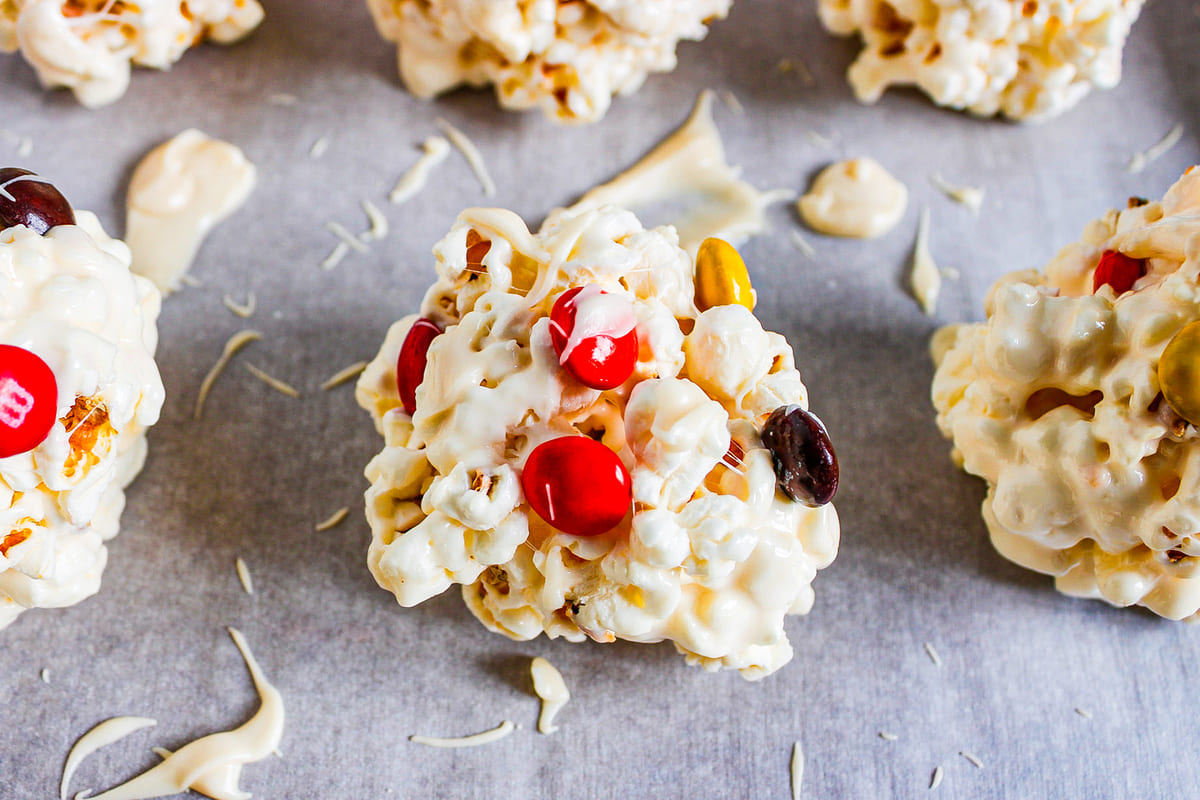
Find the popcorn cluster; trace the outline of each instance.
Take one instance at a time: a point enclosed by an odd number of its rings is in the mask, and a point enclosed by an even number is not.
[[[146,455],[145,429],[157,421],[164,392],[154,360],[160,295],[150,282],[129,272],[130,252],[124,244],[106,236],[94,214],[76,211],[77,225],[58,225],[42,235],[22,225],[0,230],[0,342],[33,351],[51,368],[57,385],[57,418],[45,439],[32,450],[0,459],[0,628],[8,625],[26,608],[69,606],[97,592],[107,556],[104,542],[117,535],[125,488],[140,470]],[[0,398],[0,415],[13,411],[13,398]]]
[[[385,448],[368,465],[367,515],[373,532],[368,564],[377,581],[410,607],[459,583],[467,606],[490,629],[523,641],[541,633],[570,640],[672,641],[689,662],[710,669],[735,668],[751,679],[781,668],[793,655],[783,627],[785,615],[807,613],[813,602],[812,580],[836,555],[840,529],[833,505],[807,506],[778,492],[776,471],[761,434],[765,421],[780,406],[807,405],[807,394],[785,338],[764,328],[740,299],[701,311],[695,304],[693,265],[670,227],[645,230],[629,211],[609,207],[559,217],[535,235],[511,211],[468,209],[435,249],[438,277],[416,315],[393,324],[380,351],[359,380],[357,396],[385,438]],[[598,535],[568,535],[535,514],[521,486],[528,458],[539,445],[562,437],[603,443],[631,475],[632,503],[617,526]],[[594,286],[632,309],[638,345],[631,376],[613,389],[591,389],[565,370],[552,342],[551,309],[574,287]],[[411,328],[431,321],[445,332],[432,339],[411,417],[397,391],[397,368]]]
[[[940,429],[954,441],[954,454],[965,470],[989,482],[982,513],[997,551],[1019,564],[1055,577],[1058,589],[1069,595],[1102,599],[1119,606],[1139,604],[1171,619],[1196,618],[1200,605],[1200,430],[1200,384],[1190,366],[1200,357],[1200,340],[1194,336],[1200,316],[1200,168],[1192,167],[1157,203],[1133,199],[1128,210],[1110,212],[1087,227],[1081,241],[1062,250],[1043,271],[1018,272],[1001,279],[989,292],[986,323],[949,327],[935,337],[934,355],[939,364],[932,388]]]
[[[232,43],[251,33],[263,19],[263,11],[257,0],[141,0],[135,3],[127,0],[5,0],[0,3],[0,52],[20,52],[36,71],[44,87],[68,87],[85,107],[97,108],[118,100],[128,88],[132,64],[164,70],[176,62],[189,47],[207,38],[220,43]]]
[[[449,0],[367,0],[381,36],[397,43],[400,74],[410,91],[426,99],[461,85],[480,86],[493,85],[501,105],[511,109],[541,108],[550,119],[566,122],[592,122],[604,116],[613,96],[636,92],[650,72],[668,72],[676,66],[675,47],[680,40],[703,40],[708,22],[726,16],[732,0]]]
[[[987,117],[1000,113],[1017,121],[1050,118],[1074,106],[1093,87],[1112,88],[1120,81],[1122,48],[1142,5],[1142,0],[1023,0],[819,0],[819,14],[826,28],[837,35],[861,34],[865,47],[849,70],[849,79],[860,101],[873,104],[889,86],[917,86],[937,103]]]

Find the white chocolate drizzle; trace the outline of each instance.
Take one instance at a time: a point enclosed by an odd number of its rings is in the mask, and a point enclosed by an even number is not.
[[[681,247],[694,258],[701,242],[707,237],[719,237],[735,245],[766,230],[765,208],[774,203],[794,199],[794,193],[789,190],[761,192],[740,178],[740,168],[728,164],[721,138],[712,117],[713,92],[705,90],[700,95],[687,121],[639,161],[612,180],[590,190],[571,207],[553,211],[542,228],[606,205],[616,206],[636,211],[652,204],[683,197],[699,199],[696,204],[671,222],[678,232]]]
[[[475,734],[462,737],[432,737],[417,735],[410,736],[409,740],[415,743],[438,748],[460,748],[478,746],[489,744],[504,738],[512,733],[517,728],[511,721],[505,720],[495,728]]]
[[[530,669],[535,692],[542,702],[538,723],[539,732],[547,735],[556,732],[559,726],[554,725],[554,718],[570,699],[570,693],[561,674],[552,664],[542,657],[536,657],[532,660]]]
[[[338,525],[345,520],[349,513],[349,507],[341,507],[326,519],[314,526],[315,532],[323,532],[329,530]]]
[[[941,284],[940,272],[929,251],[928,240],[929,215],[928,208],[922,208],[912,260],[911,277],[912,289],[925,314],[930,316],[934,314]]]
[[[185,745],[175,752],[155,751],[166,755],[161,763],[127,782],[96,796],[93,800],[139,800],[184,792],[190,788],[201,791],[218,800],[241,800],[250,796],[237,788],[241,769],[246,764],[261,760],[276,751],[282,735],[285,717],[283,700],[278,690],[267,681],[240,632],[230,627],[229,632],[245,661],[260,698],[260,707],[248,721],[236,729],[208,735]]]
[[[462,131],[440,117],[436,122],[445,134],[447,139],[460,151],[482,187],[484,195],[489,197],[496,194],[497,188],[487,169],[486,165],[480,152],[471,139]]]
[[[323,391],[327,391],[344,384],[357,377],[367,366],[367,361],[358,361],[340,370],[325,381],[319,386]]]
[[[195,129],[188,129],[151,151],[136,168],[128,191],[126,241],[132,252],[132,271],[150,278],[164,293],[178,289],[181,277],[191,265],[204,238],[212,228],[244,204],[256,183],[256,170],[237,146],[209,137]]]
[[[252,316],[256,309],[256,297],[254,292],[250,291],[247,295],[247,300],[243,303],[238,303],[230,294],[225,294],[222,298],[222,302],[229,311],[242,318],[246,319]]]
[[[219,376],[232,357],[242,348],[248,344],[261,338],[262,333],[252,330],[244,330],[235,334],[226,342],[221,355],[205,377],[201,385],[194,410],[194,419],[198,419],[202,416],[203,407],[208,395]]]
[[[377,206],[368,199],[362,199],[361,205],[370,225],[369,229],[359,235],[360,240],[364,242],[378,241],[386,237],[389,231],[389,224],[387,218]]]
[[[293,386],[267,373],[251,363],[245,363],[245,368],[255,377],[273,389],[289,397],[296,398],[300,397],[300,392]]]
[[[799,800],[802,796],[802,782],[805,763],[804,754],[800,742],[796,740],[793,744],[790,762],[790,776],[791,792],[793,800]]]
[[[241,557],[237,557],[235,561],[235,568],[240,582],[247,595],[253,595],[254,591],[252,577],[245,562]]]
[[[156,719],[132,716],[122,716],[108,719],[99,723],[78,739],[70,751],[64,764],[59,791],[60,800],[66,800],[71,779],[79,765],[91,754],[122,739],[136,731],[157,724]]]
[[[954,185],[944,180],[939,173],[935,172],[930,177],[931,184],[951,200],[969,209],[971,213],[978,216],[985,197],[985,190],[980,187]]]
[[[1130,173],[1138,173],[1142,171],[1152,162],[1159,158],[1175,146],[1182,138],[1184,131],[1183,123],[1176,123],[1162,139],[1144,151],[1136,153],[1131,157],[1126,167],[1126,171]]]
[[[423,153],[418,159],[403,175],[389,194],[388,199],[391,204],[401,204],[412,198],[424,188],[433,169],[445,160],[450,150],[450,144],[445,138],[438,136],[426,138],[422,145]]]

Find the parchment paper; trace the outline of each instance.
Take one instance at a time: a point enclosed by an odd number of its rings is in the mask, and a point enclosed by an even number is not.
[[[169,395],[144,474],[134,483],[99,595],[71,609],[29,612],[0,635],[0,798],[51,798],[69,745],[96,722],[118,713],[154,716],[160,723],[85,761],[71,790],[107,788],[156,762],[150,745],[174,748],[198,736],[241,724],[258,702],[224,625],[240,627],[288,703],[283,755],[246,768],[243,785],[259,798],[476,798],[787,797],[791,742],[803,742],[807,798],[925,797],[934,767],[944,767],[941,796],[981,798],[1181,798],[1200,794],[1200,765],[1195,758],[1200,629],[1055,594],[1050,580],[1005,563],[990,547],[978,512],[984,484],[956,470],[932,419],[928,337],[938,323],[981,318],[985,289],[1004,271],[1042,265],[1090,220],[1134,194],[1157,198],[1200,153],[1200,22],[1192,0],[1156,0],[1141,15],[1125,53],[1125,81],[1047,125],[1026,127],[939,110],[916,92],[891,92],[874,108],[855,104],[843,73],[858,47],[821,31],[811,2],[740,0],[704,43],[682,45],[678,70],[617,101],[602,124],[574,129],[498,110],[490,92],[461,92],[432,103],[415,100],[398,85],[392,48],[376,36],[363,4],[354,0],[274,0],[262,29],[240,46],[196,48],[167,74],[139,70],[121,103],[89,113],[65,93],[43,93],[19,56],[0,57],[0,126],[35,141],[28,159],[0,138],[0,162],[20,163],[53,178],[77,207],[94,209],[113,233],[122,232],[125,185],[139,157],[188,125],[239,144],[259,166],[261,183],[242,213],[213,232],[192,273],[203,283],[166,300],[158,360]],[[630,163],[682,120],[702,87],[733,91],[746,113],[716,108],[730,157],[757,186],[803,188],[817,169],[837,158],[871,154],[910,186],[912,202],[899,228],[876,242],[837,241],[804,231],[817,256],[801,257],[788,238],[799,224],[787,206],[772,210],[773,231],[742,248],[758,289],[763,324],[786,334],[843,462],[841,555],[818,579],[814,612],[788,622],[795,661],[760,684],[688,668],[669,645],[514,643],[483,630],[452,591],[415,609],[401,609],[367,574],[362,468],[382,444],[347,386],[325,393],[317,385],[348,363],[372,357],[389,323],[414,309],[433,274],[430,250],[464,206],[510,206],[532,222]],[[475,138],[500,188],[486,201],[463,160],[453,155],[414,201],[394,208],[384,198],[442,115]],[[930,207],[933,257],[962,276],[946,283],[936,319],[925,318],[907,292],[907,264],[919,210]],[[323,227],[329,219],[363,230],[362,197],[380,204],[393,224],[390,237],[325,273],[317,265],[337,242]],[[574,694],[553,736],[538,735],[528,660],[537,654],[558,665]],[[199,383],[229,335],[246,326],[263,332],[219,380],[200,422],[190,418]],[[432,750],[407,742],[409,734],[462,735],[508,719],[522,728],[500,743],[468,751]],[[1177,121],[1186,125],[1185,141],[1137,176],[1123,171],[1130,154],[1155,142]],[[951,181],[987,187],[978,220],[928,185],[933,170]],[[247,361],[303,389],[299,401],[275,393],[244,370]],[[260,310],[246,322],[221,306],[224,292],[240,300],[252,289]],[[782,58],[805,61],[817,84],[775,70]],[[249,564],[258,593],[246,596],[233,569],[239,555]],[[312,527],[343,505],[353,510],[343,525],[320,534]],[[324,135],[330,149],[317,161],[307,151]],[[292,107],[267,101],[280,92],[299,98]],[[976,753],[981,770],[957,754]]]

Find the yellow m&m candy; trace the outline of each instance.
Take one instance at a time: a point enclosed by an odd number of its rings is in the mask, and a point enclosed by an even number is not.
[[[756,303],[756,298],[745,263],[735,248],[726,241],[716,238],[707,238],[700,245],[695,262],[695,304],[702,311],[716,306],[738,304],[753,310]]]
[[[1185,326],[1172,338],[1161,355],[1157,369],[1160,388],[1167,402],[1180,417],[1195,425],[1200,425],[1200,320]]]

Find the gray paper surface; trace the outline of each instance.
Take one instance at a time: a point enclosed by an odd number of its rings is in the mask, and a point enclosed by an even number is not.
[[[99,595],[71,609],[28,612],[0,635],[0,799],[51,798],[70,744],[104,717],[134,713],[160,722],[85,761],[71,788],[106,789],[156,762],[151,745],[170,747],[243,723],[258,702],[225,626],[240,628],[288,705],[282,756],[246,767],[243,785],[258,798],[505,797],[556,798],[788,798],[790,746],[800,740],[807,757],[806,798],[926,797],[934,767],[944,767],[940,796],[971,798],[1200,797],[1200,767],[1195,758],[1200,628],[1055,594],[1051,580],[1008,564],[992,550],[978,512],[985,486],[954,468],[928,399],[932,370],[926,344],[936,324],[981,318],[985,289],[1005,271],[1042,265],[1090,221],[1134,194],[1157,198],[1200,153],[1200,20],[1191,0],[1158,0],[1145,9],[1125,50],[1125,81],[1044,126],[1021,126],[940,110],[916,92],[891,92],[874,108],[857,105],[843,75],[858,46],[822,32],[812,3],[741,0],[703,43],[682,45],[678,70],[615,102],[604,122],[576,129],[498,110],[490,92],[462,92],[424,103],[400,88],[391,47],[376,36],[364,5],[354,0],[275,0],[260,31],[235,47],[197,47],[167,74],[138,70],[123,101],[89,113],[64,92],[44,93],[19,56],[0,57],[0,127],[34,139],[28,159],[0,138],[0,161],[35,168],[120,235],[126,184],[140,156],[189,125],[239,144],[259,167],[260,183],[245,209],[212,233],[191,273],[203,283],[166,299],[158,358],[168,396],[144,473],[133,486]],[[772,231],[742,248],[758,290],[763,324],[784,333],[842,460],[842,552],[817,579],[815,610],[787,623],[796,659],[762,683],[688,668],[670,645],[515,643],[482,629],[453,592],[405,610],[367,574],[362,468],[382,444],[348,386],[324,393],[317,386],[341,367],[373,356],[390,322],[413,310],[433,276],[431,249],[463,207],[489,203],[514,209],[532,223],[636,159],[682,120],[703,87],[732,91],[746,111],[715,108],[730,158],[756,186],[802,189],[817,169],[838,158],[870,154],[910,186],[912,202],[900,227],[875,242],[837,241],[803,230],[817,255],[801,257],[788,238],[800,225],[787,205],[771,210]],[[475,138],[500,189],[486,201],[463,159],[452,155],[417,199],[394,208],[384,198],[442,115]],[[908,259],[921,206],[930,207],[933,258],[962,276],[945,284],[936,319],[926,318],[906,290]],[[317,266],[337,242],[322,226],[330,219],[363,230],[362,197],[378,203],[392,222],[391,235],[327,273]],[[540,654],[560,668],[573,694],[552,737],[535,733],[538,709],[527,667]],[[199,384],[229,335],[247,326],[263,332],[217,382],[201,421],[190,418]],[[522,727],[503,742],[471,750],[434,750],[407,742],[409,734],[460,735],[491,728],[506,718]],[[943,198],[927,181],[931,172],[988,190],[980,218]],[[1124,164],[1181,121],[1185,140],[1136,176]],[[299,401],[277,394],[245,371],[247,361],[302,389]],[[259,310],[249,322],[233,316],[220,301],[255,291]],[[804,60],[817,84],[775,70],[782,58]],[[312,527],[343,505],[353,509],[346,523],[320,534]],[[243,557],[258,593],[245,595],[233,567]],[[329,136],[327,155],[311,160],[309,146]],[[299,98],[293,107],[267,102],[277,92]],[[981,770],[957,754],[977,754]]]

